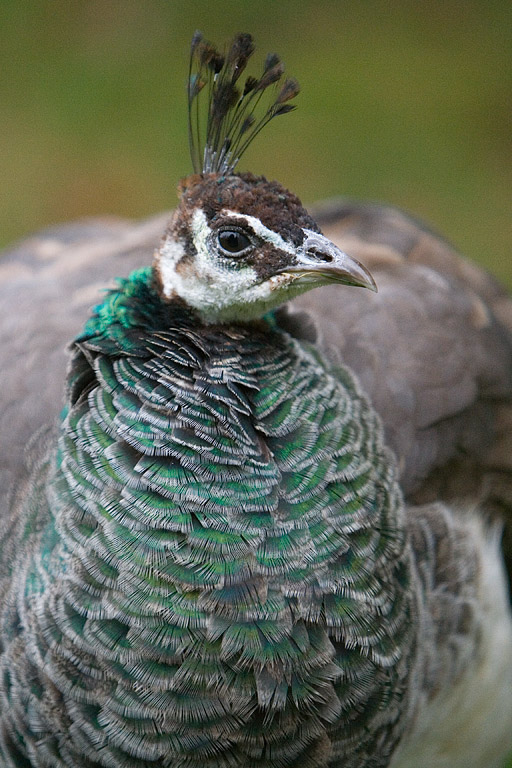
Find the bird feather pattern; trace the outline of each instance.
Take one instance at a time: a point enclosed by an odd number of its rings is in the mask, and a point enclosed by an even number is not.
[[[493,279],[465,261],[444,241],[397,210],[336,200],[307,213],[296,197],[275,182],[233,171],[241,150],[260,124],[245,110],[252,95],[275,85],[273,115],[298,91],[294,80],[276,87],[284,68],[275,54],[267,57],[262,76],[238,83],[253,49],[250,35],[237,36],[224,56],[197,34],[193,41],[189,91],[190,115],[200,95],[209,92],[206,139],[199,138],[191,117],[191,151],[195,174],[182,184],[180,204],[166,229],[163,217],[141,222],[93,220],[47,230],[11,249],[0,262],[2,393],[0,420],[2,506],[0,551],[0,766],[276,768],[299,765],[319,768],[500,767],[512,745],[512,629],[499,533],[505,525],[504,558],[510,563],[512,331],[511,301]],[[223,307],[202,307],[200,298],[222,275]],[[310,293],[309,288],[332,281],[373,288],[370,269],[380,293],[332,285]],[[62,350],[73,335],[67,362]]]

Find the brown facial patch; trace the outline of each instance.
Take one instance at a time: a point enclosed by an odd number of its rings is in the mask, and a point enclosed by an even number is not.
[[[261,249],[257,259],[254,262],[254,268],[259,277],[262,281],[269,278],[291,264],[292,258],[291,254],[280,250],[266,243]]]

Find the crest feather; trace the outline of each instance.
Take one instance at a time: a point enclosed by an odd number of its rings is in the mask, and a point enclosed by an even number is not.
[[[232,173],[240,158],[251,142],[267,123],[275,117],[293,110],[295,106],[287,103],[299,93],[299,84],[294,78],[288,78],[283,81],[284,65],[277,54],[267,54],[262,74],[259,78],[249,75],[241,85],[240,79],[254,50],[252,35],[245,33],[236,34],[226,54],[222,53],[213,45],[204,39],[200,32],[196,32],[192,38],[188,85],[188,114],[190,151],[194,173]],[[266,108],[260,104],[264,92],[273,86],[270,102]]]

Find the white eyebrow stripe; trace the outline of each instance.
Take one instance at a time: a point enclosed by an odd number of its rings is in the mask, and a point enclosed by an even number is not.
[[[255,234],[264,240],[271,243],[277,248],[291,254],[296,253],[296,248],[291,244],[285,241],[279,234],[264,226],[259,219],[250,215],[227,209],[224,209],[220,212],[224,215],[230,215],[246,221],[250,226]]]

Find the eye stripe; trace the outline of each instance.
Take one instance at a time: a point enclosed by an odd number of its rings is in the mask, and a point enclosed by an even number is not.
[[[249,226],[252,230],[255,236],[271,244],[275,247],[290,254],[295,254],[295,247],[291,244],[287,242],[277,233],[263,225],[261,221],[257,218],[247,214],[243,214],[237,211],[233,211],[228,209],[223,209],[221,215],[228,215],[240,220]],[[235,220],[232,224],[236,224]]]

